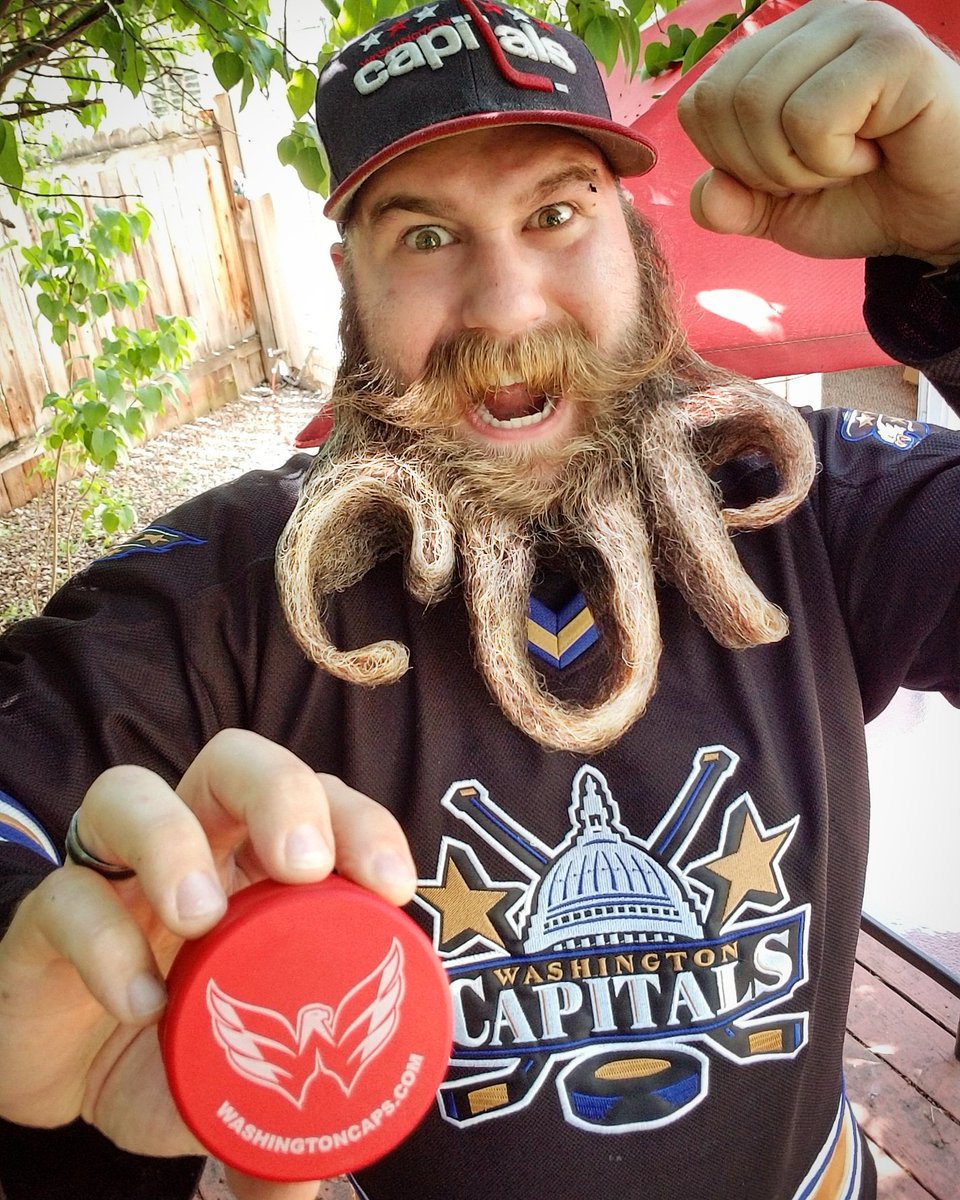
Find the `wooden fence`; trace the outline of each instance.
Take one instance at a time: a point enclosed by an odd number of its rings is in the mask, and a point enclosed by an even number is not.
[[[144,278],[150,291],[135,319],[138,324],[151,324],[155,313],[191,316],[198,335],[188,376],[191,387],[176,411],[165,415],[158,429],[192,418],[223,404],[266,378],[270,370],[269,352],[276,344],[252,215],[244,198],[234,195],[232,180],[240,164],[230,108],[224,97],[215,117],[190,129],[168,125],[113,134],[74,146],[57,167],[71,182],[63,189],[79,195],[90,212],[94,204],[128,209],[141,199],[154,219],[147,242],[118,263],[121,279]],[[19,283],[20,256],[15,248],[0,252],[0,513],[17,507],[43,490],[43,483],[35,468],[38,451],[36,434],[43,425],[42,397],[68,387],[71,356],[96,354],[101,337],[109,335],[114,322],[131,321],[131,314],[109,314],[83,333],[81,345],[59,348],[49,339],[47,322],[38,319],[34,296]],[[14,225],[10,239],[34,241],[35,231],[22,211],[6,204],[1,215]]]

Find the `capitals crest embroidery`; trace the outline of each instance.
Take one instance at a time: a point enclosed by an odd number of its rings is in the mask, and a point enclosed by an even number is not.
[[[768,829],[747,791],[726,804],[716,849],[694,860],[687,850],[740,759],[724,746],[699,749],[689,776],[657,827],[644,840],[626,827],[603,774],[586,764],[573,779],[569,833],[558,846],[549,847],[497,805],[478,780],[458,781],[444,796],[441,805],[502,856],[508,880],[490,878],[470,840],[443,837],[435,876],[418,887],[417,902],[432,918],[434,944],[448,971],[454,1005],[455,1041],[450,1071],[438,1097],[444,1119],[461,1127],[499,1118],[528,1106],[553,1074],[566,1122],[598,1133],[650,1129],[678,1120],[708,1095],[711,1060],[717,1055],[739,1064],[796,1056],[806,1043],[808,1015],[784,1009],[807,978],[809,904],[791,908],[780,865],[794,837],[800,816]]]

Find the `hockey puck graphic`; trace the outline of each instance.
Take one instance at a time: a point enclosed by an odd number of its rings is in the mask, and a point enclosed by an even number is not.
[[[562,1071],[559,1077],[565,1107],[574,1123],[583,1127],[652,1128],[670,1121],[703,1098],[706,1092],[708,1062],[699,1051],[658,1047],[655,1054],[625,1047],[592,1056],[583,1061],[576,1061]]]
[[[160,1027],[160,1043],[170,1087],[183,1119],[213,1156],[246,1174],[278,1181],[323,1179],[361,1168],[385,1154],[414,1129],[429,1108],[446,1071],[452,1044],[452,1009],[447,977],[428,939],[408,916],[364,888],[333,876],[320,884],[291,886],[265,880],[233,895],[226,916],[207,936],[183,945],[168,976],[169,1002]]]

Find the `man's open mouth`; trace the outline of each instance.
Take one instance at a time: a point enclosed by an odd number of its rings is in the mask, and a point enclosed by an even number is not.
[[[502,430],[515,430],[534,426],[546,420],[556,409],[555,398],[538,391],[532,392],[522,380],[505,380],[495,387],[489,388],[475,411],[479,421],[489,427]]]

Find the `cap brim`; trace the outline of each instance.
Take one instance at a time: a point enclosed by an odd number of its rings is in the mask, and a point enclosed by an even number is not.
[[[434,124],[397,141],[369,159],[334,187],[324,207],[325,216],[337,221],[345,219],[351,202],[357,191],[370,176],[397,157],[417,147],[433,141],[482,128],[537,124],[566,128],[592,141],[600,148],[612,169],[619,177],[628,178],[644,174],[654,166],[657,156],[655,148],[643,137],[626,126],[587,115],[562,111],[540,110],[479,113]]]

